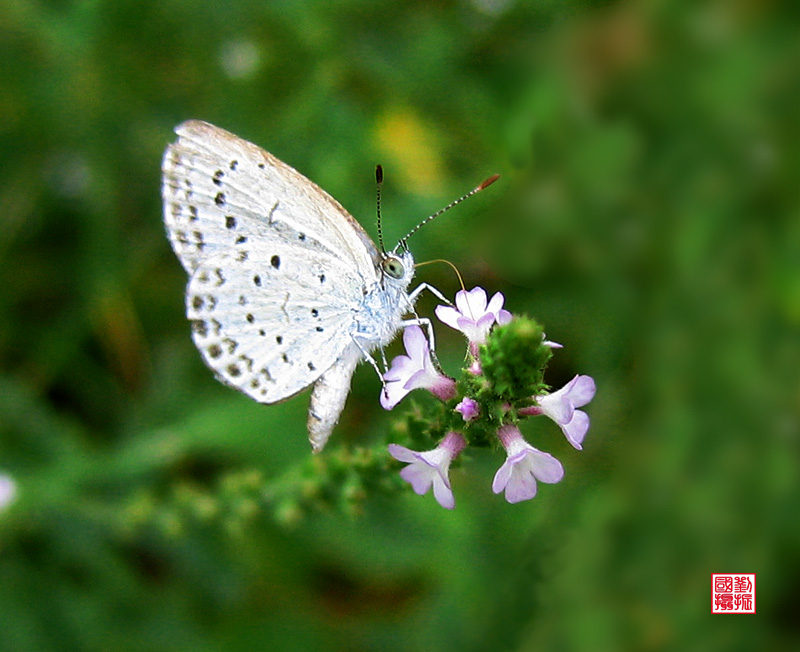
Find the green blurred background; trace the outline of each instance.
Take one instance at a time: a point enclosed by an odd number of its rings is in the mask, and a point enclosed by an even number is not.
[[[426,650],[798,650],[797,590],[800,585],[799,378],[800,354],[800,16],[796,4],[755,0],[606,2],[504,0],[268,2],[2,0],[0,14],[0,469],[17,483],[17,499],[0,514],[0,649],[9,651]],[[447,513],[428,495],[368,496],[358,518],[334,510],[311,513],[288,526],[257,498],[258,488],[308,459],[304,396],[277,406],[262,407],[215,382],[192,345],[183,312],[184,274],[163,236],[159,160],[177,122],[204,118],[263,146],[329,190],[375,235],[373,165],[384,164],[384,233],[392,244],[422,218],[497,171],[501,182],[424,229],[410,243],[417,259],[447,258],[459,266],[467,284],[505,292],[508,309],[536,316],[565,348],[555,355],[546,379],[557,388],[578,372],[593,375],[599,387],[583,452],[572,450],[552,423],[527,423],[526,438],[564,462],[566,478],[527,503],[510,506],[489,488],[502,454],[477,451],[452,476],[458,508]],[[379,384],[367,366],[358,371],[347,409],[330,448],[379,441],[393,421],[378,405]],[[711,616],[711,572],[757,573],[757,615]],[[443,363],[454,372],[464,352],[458,335],[438,327]],[[418,275],[451,296],[459,285],[446,266],[429,266]]]

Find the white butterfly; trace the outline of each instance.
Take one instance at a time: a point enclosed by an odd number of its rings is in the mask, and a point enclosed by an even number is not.
[[[369,352],[388,344],[404,325],[426,323],[426,319],[403,320],[403,315],[412,311],[415,298],[426,283],[409,294],[407,290],[414,273],[414,261],[403,239],[394,252],[380,252],[360,225],[337,201],[308,179],[261,148],[209,123],[191,120],[176,127],[177,141],[166,148],[162,166],[164,218],[170,243],[190,277],[186,293],[187,316],[192,322],[193,340],[217,378],[259,402],[269,404],[287,399],[313,384],[307,427],[313,452],[321,451],[341,415],[357,363],[366,357],[377,367]]]

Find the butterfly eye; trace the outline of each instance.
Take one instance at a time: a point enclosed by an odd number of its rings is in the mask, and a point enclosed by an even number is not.
[[[402,263],[399,259],[392,257],[383,259],[382,264],[382,269],[387,275],[395,279],[400,279],[404,276],[405,270]]]

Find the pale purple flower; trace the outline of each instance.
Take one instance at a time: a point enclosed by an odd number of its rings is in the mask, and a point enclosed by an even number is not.
[[[461,414],[465,422],[471,421],[478,417],[480,412],[479,405],[475,400],[470,397],[464,397],[454,409]]]
[[[456,507],[448,475],[450,465],[453,460],[467,445],[466,441],[462,435],[452,431],[447,433],[445,437],[435,449],[423,452],[417,452],[396,444],[390,444],[388,448],[392,457],[401,462],[409,464],[399,472],[401,477],[410,484],[417,495],[424,495],[432,486],[435,498],[440,505],[448,510]]]
[[[587,404],[593,399],[596,390],[595,381],[588,375],[577,375],[563,387],[555,392],[545,395],[533,397],[539,405],[520,409],[519,414],[525,416],[544,414],[556,422],[563,432],[568,441],[578,450],[582,450],[582,443],[590,424],[589,416],[578,408]]]
[[[512,316],[510,312],[502,308],[504,301],[504,296],[498,291],[487,304],[487,295],[484,289],[480,287],[476,287],[469,291],[462,290],[456,293],[455,299],[456,307],[441,305],[436,307],[435,312],[438,318],[447,325],[466,334],[472,348],[485,343],[488,334],[494,324],[506,324],[511,320]]]
[[[403,340],[407,355],[401,355],[393,358],[390,369],[383,375],[385,385],[381,393],[380,402],[385,409],[392,410],[412,389],[423,388],[427,389],[442,401],[452,399],[456,393],[455,381],[437,371],[430,356],[430,348],[426,337],[420,326],[408,326],[403,332]]]
[[[497,494],[504,490],[506,499],[510,504],[533,498],[537,491],[537,480],[546,483],[557,483],[563,478],[564,471],[560,462],[549,454],[538,450],[526,442],[516,426],[508,424],[501,427],[497,434],[507,453],[507,459],[494,476],[492,491]]]
[[[14,500],[16,496],[17,490],[16,484],[10,476],[4,474],[0,474],[0,511],[5,510]]]

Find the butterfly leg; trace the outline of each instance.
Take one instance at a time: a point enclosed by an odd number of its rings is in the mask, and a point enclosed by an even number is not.
[[[351,333],[351,338],[360,351],[363,357],[372,365],[385,387],[385,383],[383,379],[383,375],[377,362],[374,358],[359,340],[357,336]],[[388,366],[382,346],[381,349],[381,354],[385,371],[388,367]]]
[[[453,305],[451,301],[444,296],[438,289],[433,286],[423,282],[418,286],[408,295],[409,301],[413,304],[421,293],[425,290],[430,291],[435,296],[446,303],[448,305]]]

